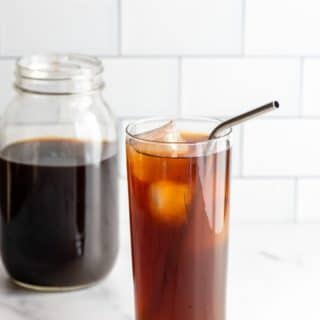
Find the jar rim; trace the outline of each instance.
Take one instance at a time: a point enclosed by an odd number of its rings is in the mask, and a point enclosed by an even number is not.
[[[48,53],[50,54],[37,54],[19,58],[16,63],[16,79],[15,84],[18,89],[35,93],[54,94],[70,94],[96,90],[103,88],[103,80],[102,75],[104,70],[102,62],[97,58],[91,56],[76,54]]]

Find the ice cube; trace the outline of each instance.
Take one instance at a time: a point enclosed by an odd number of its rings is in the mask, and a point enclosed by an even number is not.
[[[191,199],[191,193],[190,188],[186,184],[163,180],[150,184],[149,194],[150,208],[152,214],[157,221],[163,223],[174,226],[180,225],[186,222],[188,213],[188,207],[190,203]]]
[[[139,138],[155,142],[168,142],[168,144],[163,144],[145,143],[141,146],[144,152],[159,155],[170,156],[175,157],[187,153],[188,149],[187,145],[178,144],[182,142],[186,142],[182,137],[180,132],[177,127],[176,123],[172,120],[160,127],[143,133],[136,136]],[[177,144],[174,143],[177,142]]]
[[[164,125],[160,127],[143,133],[138,135],[139,138],[155,141],[160,142],[182,142],[184,141],[181,136],[176,124],[173,120],[170,120],[169,122]]]

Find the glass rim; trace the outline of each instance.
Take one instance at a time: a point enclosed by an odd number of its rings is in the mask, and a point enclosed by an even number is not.
[[[88,55],[69,53],[56,53],[39,53],[21,57],[16,60],[15,79],[15,88],[20,91],[38,94],[43,94],[62,95],[83,93],[94,92],[102,89],[104,85],[103,73],[104,69],[102,61],[94,56]]]
[[[213,138],[209,140],[190,142],[191,141],[180,141],[176,142],[172,141],[161,141],[139,137],[130,132],[130,130],[133,126],[151,122],[156,121],[171,121],[169,120],[178,121],[190,121],[207,122],[214,123],[218,125],[224,121],[218,118],[210,117],[195,117],[189,116],[191,117],[156,117],[144,118],[134,121],[130,123],[126,126],[125,131],[126,135],[132,139],[139,141],[143,143],[155,144],[164,145],[205,145],[211,142],[217,142],[225,140],[231,137],[232,129],[227,129],[225,134],[220,136],[216,138]],[[210,133],[208,131],[208,136]],[[212,129],[213,131],[213,126]]]
[[[59,53],[52,52],[48,53],[39,53],[20,57],[16,61],[16,72],[19,76],[35,80],[54,81],[73,79],[84,77],[90,77],[98,75],[103,72],[103,66],[101,61],[94,56],[74,53]]]

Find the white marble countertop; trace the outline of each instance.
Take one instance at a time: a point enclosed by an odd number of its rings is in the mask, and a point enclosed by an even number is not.
[[[297,319],[320,320],[319,292],[320,288],[320,225],[233,225],[231,229],[231,233],[228,288],[228,320],[258,320],[282,319],[299,320]],[[2,267],[0,269],[0,320],[52,320],[75,319],[79,320],[96,319],[108,319],[117,320],[134,319],[131,277],[130,272],[130,262],[128,246],[123,242],[120,254],[114,270],[106,280],[93,288],[71,293],[47,294],[30,292],[16,287],[10,283]]]
[[[231,225],[230,232],[227,316],[227,320],[288,320],[320,320],[320,304],[319,300],[320,282],[320,225],[256,225]],[[121,219],[122,223],[121,242],[121,247],[116,266],[108,277],[101,283],[94,287],[84,290],[68,293],[39,293],[27,291],[16,287],[9,280],[3,268],[0,263],[0,320],[59,320],[70,319],[85,320],[89,319],[100,320],[125,320],[134,319],[130,253],[127,220],[127,203],[121,196]]]

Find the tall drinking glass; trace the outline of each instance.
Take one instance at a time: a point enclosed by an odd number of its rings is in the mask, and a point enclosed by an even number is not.
[[[177,119],[173,121],[162,119],[152,119],[139,121],[128,126],[126,141],[131,232],[132,256],[136,311],[136,320],[225,320],[226,271],[227,261],[229,210],[229,195],[231,131],[226,132],[224,136],[213,140],[207,140],[209,132],[220,122],[212,119]]]

